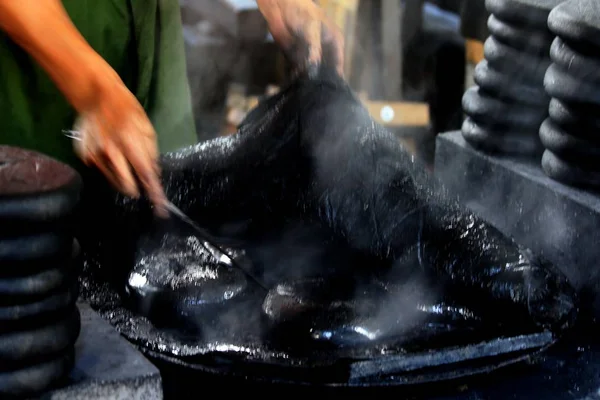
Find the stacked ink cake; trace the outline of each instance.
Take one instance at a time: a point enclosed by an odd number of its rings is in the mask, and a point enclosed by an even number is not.
[[[74,357],[74,345],[80,333],[80,316],[77,308],[79,260],[74,235],[73,222],[74,212],[80,196],[81,180],[78,174],[69,167],[41,154],[9,146],[0,146],[0,398],[31,396],[44,391],[64,381],[72,369]]]
[[[600,0],[570,0],[559,5],[550,13],[548,21],[549,28],[556,36],[550,51],[552,62],[546,74],[544,82],[547,93],[552,97],[549,108],[549,118],[545,120],[540,129],[540,137],[545,149],[542,160],[542,168],[549,177],[569,185],[588,187],[598,187],[600,183]]]
[[[467,117],[462,125],[462,132],[464,139],[474,147],[486,152],[528,156],[541,155],[543,149],[539,137],[540,126],[548,114],[549,97],[544,90],[544,74],[551,63],[549,52],[554,37],[547,27],[548,14],[561,0],[486,0],[486,6],[490,16],[488,22],[490,34],[484,45],[484,60],[476,66],[474,77],[476,86],[466,91],[463,97],[463,110]]]

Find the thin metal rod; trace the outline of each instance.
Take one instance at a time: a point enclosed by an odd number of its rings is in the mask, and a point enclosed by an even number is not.
[[[191,226],[198,235],[205,250],[219,261],[224,262],[232,267],[236,268],[242,272],[262,289],[268,291],[265,285],[261,283],[258,279],[239,265],[224,249],[212,242],[208,233],[207,233],[184,213],[176,206],[172,202],[168,201],[166,207],[171,214],[177,217],[188,225]],[[62,133],[67,137],[76,140],[81,140],[81,136],[80,132],[72,130],[63,130]]]
[[[176,216],[181,220],[193,228],[202,241],[202,246],[212,255],[220,261],[222,261],[224,257],[227,264],[240,270],[249,278],[264,290],[268,291],[265,285],[249,272],[242,267],[223,249],[218,245],[211,242],[210,235],[207,233],[176,206],[172,202],[168,201],[166,207],[170,212],[170,213]]]

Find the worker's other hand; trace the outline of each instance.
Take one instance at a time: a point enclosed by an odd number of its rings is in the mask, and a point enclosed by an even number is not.
[[[141,190],[144,190],[153,204],[157,215],[166,217],[166,198],[160,182],[158,160],[159,153],[154,129],[143,108],[114,71],[108,68],[97,74],[95,98],[81,113],[73,129],[80,135],[80,140],[75,141],[75,151],[87,166],[96,166],[118,190],[124,194],[135,198],[139,197]]]
[[[298,71],[310,73],[323,62],[332,62],[341,76],[343,76],[344,62],[344,42],[342,34],[336,25],[327,18],[323,10],[311,0],[256,0],[259,8],[267,21],[271,33],[275,41],[282,49]]]

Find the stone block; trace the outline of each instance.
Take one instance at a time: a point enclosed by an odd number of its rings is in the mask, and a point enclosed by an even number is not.
[[[70,375],[68,384],[46,394],[41,399],[58,400],[162,400],[163,396],[161,376],[157,368],[149,361],[132,345],[119,334],[110,324],[102,318],[86,304],[78,303],[82,324],[80,336],[76,345],[76,357],[75,366]]]
[[[540,161],[487,155],[476,150],[466,143],[460,132],[456,131],[439,135],[436,145],[435,174],[446,186],[451,193],[458,196],[463,204],[524,246],[528,247],[558,266],[581,292],[584,300],[582,305],[589,306],[595,317],[600,315],[600,195],[566,186],[547,177],[541,169]]]

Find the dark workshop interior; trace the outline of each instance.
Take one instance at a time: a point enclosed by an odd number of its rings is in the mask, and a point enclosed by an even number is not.
[[[600,400],[600,0],[101,0],[0,0],[0,399],[178,400],[242,395],[268,399],[286,396],[371,396],[383,400]]]

